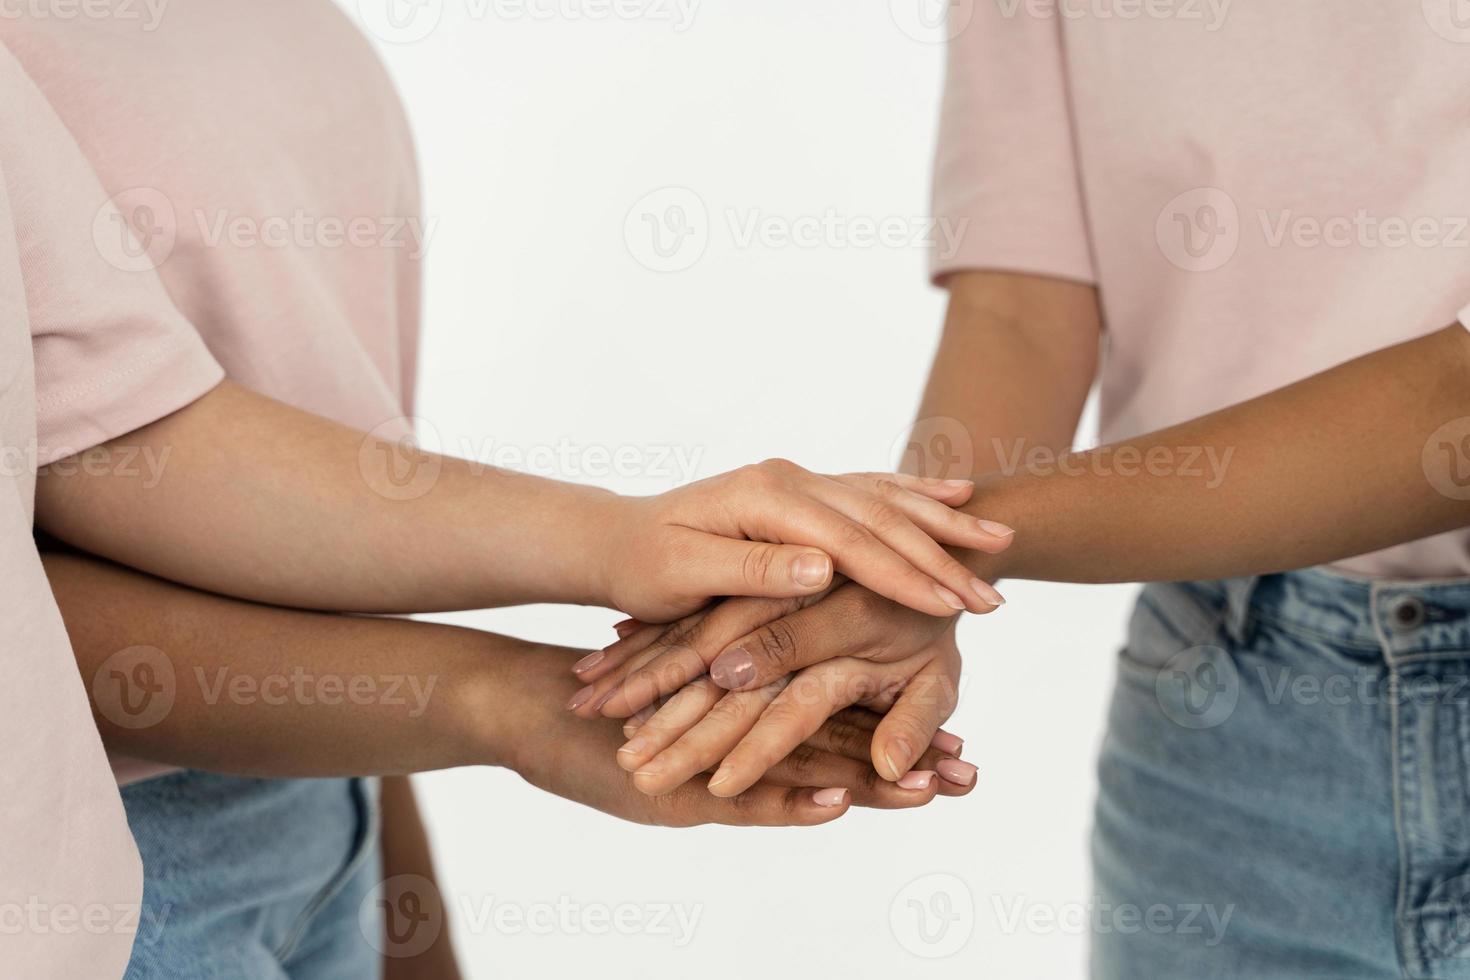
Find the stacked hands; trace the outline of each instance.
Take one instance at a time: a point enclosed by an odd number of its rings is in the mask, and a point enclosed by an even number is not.
[[[618,641],[577,661],[570,670],[582,685],[565,707],[580,719],[621,719],[623,742],[615,758],[638,791],[650,797],[686,796],[701,791],[734,802],[749,823],[815,824],[835,819],[851,804],[892,809],[926,804],[937,795],[964,796],[976,785],[976,767],[959,759],[964,742],[940,727],[956,707],[961,664],[954,628],[958,612],[991,613],[1006,600],[947,551],[944,546],[997,554],[1011,545],[1012,529],[956,510],[972,497],[971,480],[933,480],[894,474],[816,475],[777,460],[650,500],[681,530],[702,536],[696,548],[666,540],[666,572],[720,560],[726,551],[741,557],[725,598],[693,597],[665,577],[641,577],[641,591],[617,607],[637,615],[616,625]],[[683,495],[706,516],[713,491],[730,514],[722,522],[679,517]],[[649,594],[648,582],[662,580],[666,595]]]

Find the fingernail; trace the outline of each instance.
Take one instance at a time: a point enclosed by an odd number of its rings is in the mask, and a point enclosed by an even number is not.
[[[897,774],[903,772],[912,753],[911,748],[906,740],[900,738],[892,740],[884,754],[890,773]],[[903,761],[902,765],[895,761],[895,757]]]
[[[635,631],[639,627],[640,622],[633,618],[628,618],[614,624],[613,628],[620,638],[623,638]]]
[[[978,771],[976,765],[953,759],[947,759],[937,762],[936,768],[940,776],[950,782],[960,786],[968,786],[974,782]]]
[[[826,555],[816,554],[806,554],[796,560],[793,569],[793,578],[799,585],[809,588],[816,588],[825,585],[831,576],[831,561]]]
[[[707,785],[711,789],[729,778],[732,773],[731,767],[723,763],[711,778]]]
[[[956,756],[960,755],[963,749],[964,742],[959,736],[940,730],[931,741],[931,746],[941,752]]]
[[[657,777],[663,774],[665,766],[658,756],[651,760],[642,768],[635,773],[635,776]]]
[[[845,788],[829,788],[816,791],[813,796],[814,802],[818,805],[824,807],[835,807],[846,803],[848,792]]]
[[[971,583],[972,590],[985,602],[993,606],[1000,606],[1006,604],[1006,599],[990,584],[976,577]]]
[[[645,750],[651,742],[646,736],[638,735],[632,738],[628,741],[618,750],[618,754],[627,754],[634,755],[639,754]]]
[[[570,700],[566,703],[566,710],[573,711],[578,709],[590,699],[594,690],[593,685],[587,685],[574,694]]]
[[[1007,525],[998,522],[981,519],[977,521],[980,528],[987,533],[997,537],[1008,537],[1014,534],[1015,530]]]
[[[954,593],[944,587],[936,585],[935,592],[945,604],[956,610],[964,610],[966,607],[965,603]]]
[[[946,479],[941,481],[942,485],[958,489],[967,488],[973,486],[973,481],[965,479]]]
[[[901,788],[908,790],[923,790],[928,788],[935,773],[931,771],[912,771],[898,780],[897,785]]]
[[[606,650],[598,650],[586,656],[578,661],[572,668],[573,672],[579,673],[595,667],[599,663],[606,657]]]
[[[600,711],[609,700],[617,693],[620,688],[616,686],[607,691],[602,695],[593,703],[592,708],[595,711]]]
[[[728,690],[735,690],[750,682],[755,677],[755,667],[752,655],[742,647],[738,647],[723,654],[714,661],[710,669],[710,676],[719,687]]]

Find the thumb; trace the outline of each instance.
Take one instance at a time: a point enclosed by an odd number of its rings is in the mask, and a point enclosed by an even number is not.
[[[687,589],[709,596],[739,596],[773,598],[801,597],[821,592],[832,583],[833,561],[824,551],[809,547],[741,540],[702,534],[689,574]]]

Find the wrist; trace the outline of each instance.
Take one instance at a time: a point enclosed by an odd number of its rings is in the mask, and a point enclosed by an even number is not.
[[[990,473],[976,478],[973,495],[962,509],[972,516],[1001,523],[1016,529],[1016,540],[1002,552],[994,554],[968,549],[957,553],[957,557],[980,578],[991,583],[1015,576],[1020,548],[1024,548],[1024,528],[1027,522],[1015,503],[1016,495],[1013,491],[1014,481],[999,473]]]
[[[546,751],[545,741],[554,732],[565,702],[580,685],[569,668],[585,652],[544,645],[491,634],[480,634],[477,662],[462,684],[457,685],[454,709],[454,736],[463,765],[485,765],[505,768],[524,775],[531,757]]]

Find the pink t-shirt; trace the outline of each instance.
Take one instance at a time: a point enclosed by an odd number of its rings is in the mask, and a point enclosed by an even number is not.
[[[0,20],[0,40],[9,47],[71,133],[127,225],[88,224],[105,258],[133,275],[161,281],[174,308],[192,324],[230,379],[282,401],[364,430],[407,431],[419,330],[420,262],[430,231],[421,217],[414,145],[399,99],[371,45],[328,0],[174,0],[152,30],[122,18]],[[113,761],[120,782],[130,782],[168,769],[119,757]]]
[[[0,642],[6,674],[0,692],[0,848],[0,973],[18,977],[120,976],[128,960],[141,897],[141,869],[70,647],[31,536],[37,467],[157,419],[190,402],[217,384],[223,375],[188,322],[174,310],[156,277],[127,274],[102,259],[90,232],[105,195],[74,141],[9,52],[0,45],[0,335],[0,598],[5,616]]]
[[[936,164],[935,215],[961,231],[961,246],[933,258],[936,275],[964,268],[1006,269],[1096,283],[1106,322],[1101,380],[1102,435],[1109,441],[1167,426],[1254,397],[1365,353],[1439,329],[1470,313],[1470,185],[1465,176],[1470,153],[1470,32],[1450,18],[1452,3],[1299,0],[1293,3],[1105,4],[1035,0],[952,4],[948,76]],[[1377,576],[1417,578],[1470,575],[1470,533],[1458,531],[1343,562],[1345,570]]]
[[[173,0],[159,17],[0,17],[0,163],[10,204],[0,207],[0,447],[44,463],[130,431],[186,404],[218,383],[222,373],[267,395],[360,428],[401,427],[411,401],[417,344],[420,258],[429,236],[422,220],[411,136],[396,93],[369,44],[329,0]],[[0,964],[25,976],[117,976],[128,959],[131,929],[100,935],[7,933],[4,901],[30,892],[53,904],[137,903],[138,862],[92,720],[77,671],[31,541],[34,465],[0,475],[0,593],[14,610],[4,645],[15,679],[0,692],[0,722],[8,743],[26,748],[5,758],[0,831]],[[125,781],[159,770],[117,759],[117,779]]]

